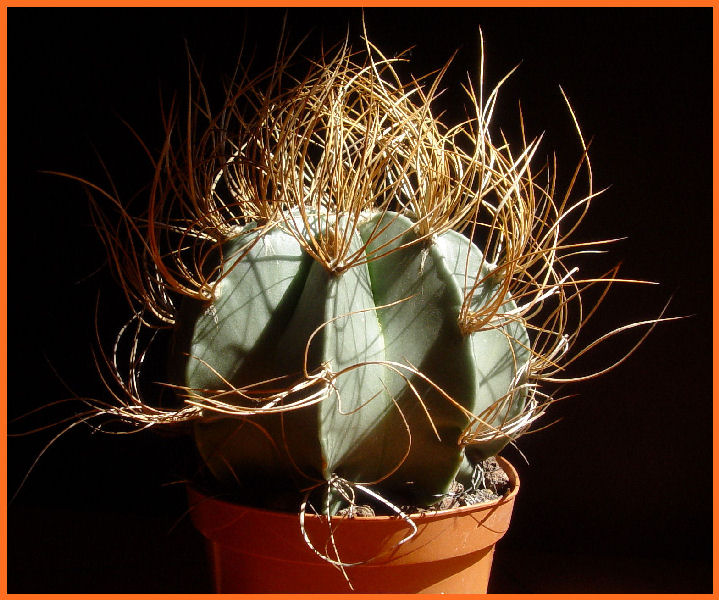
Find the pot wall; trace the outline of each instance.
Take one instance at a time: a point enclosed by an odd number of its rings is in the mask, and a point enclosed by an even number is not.
[[[403,519],[396,517],[331,518],[335,544],[343,563],[363,562],[345,569],[355,591],[365,593],[486,593],[495,544],[507,531],[519,483],[517,473],[508,462],[500,458],[500,464],[508,474],[512,488],[510,493],[497,501],[480,505],[413,516],[418,532],[412,539],[401,545],[397,544],[412,531]],[[207,497],[190,487],[188,491],[193,523],[206,538],[213,563],[215,584],[217,592],[272,593],[342,593],[350,590],[341,570],[317,556],[308,546],[302,536],[298,515],[250,508]],[[305,521],[306,532],[315,547],[326,554],[332,553],[327,518],[307,514]]]

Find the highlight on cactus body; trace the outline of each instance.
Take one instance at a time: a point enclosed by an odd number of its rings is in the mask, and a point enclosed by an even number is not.
[[[599,278],[582,278],[570,261],[595,247],[570,240],[594,196],[586,145],[577,126],[581,161],[566,193],[556,194],[552,168],[532,166],[540,140],[525,141],[517,151],[489,131],[499,85],[484,98],[482,81],[464,86],[472,114],[462,123],[446,127],[432,110],[446,67],[428,78],[401,80],[396,63],[368,42],[360,53],[344,45],[306,65],[303,77],[290,68],[292,52],[261,76],[236,76],[219,111],[213,111],[201,83],[186,115],[173,104],[163,115],[167,143],[153,160],[154,176],[144,212],[132,215],[118,196],[86,182],[89,191],[105,196],[120,215],[119,226],[95,200],[92,213],[134,314],[103,359],[113,402],[92,402],[83,420],[110,418],[142,428],[190,421],[198,450],[216,487],[271,506],[313,491],[324,495],[326,511],[334,513],[350,501],[354,489],[368,490],[395,506],[427,506],[447,491],[454,479],[470,478],[476,465],[524,433],[552,400],[542,385],[567,380],[564,368],[589,348],[576,350],[577,335],[594,309],[584,310],[581,297],[587,287],[617,282],[616,269]],[[145,333],[162,330],[172,337],[167,385],[181,402],[176,406],[159,406],[141,393],[141,372],[147,351]],[[573,182],[582,168],[590,190],[573,200]]]

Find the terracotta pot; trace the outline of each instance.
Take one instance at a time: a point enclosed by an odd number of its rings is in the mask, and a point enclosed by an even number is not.
[[[366,561],[362,565],[345,568],[356,593],[486,593],[495,544],[507,531],[519,483],[516,471],[507,461],[500,458],[500,464],[509,476],[512,491],[500,499],[489,503],[413,516],[418,531],[412,539],[401,545],[396,545],[412,531],[406,521],[398,517],[332,518],[335,544],[344,563]],[[217,592],[264,593],[347,593],[350,589],[340,570],[317,556],[308,546],[303,538],[298,515],[250,508],[207,497],[190,487],[188,491],[193,523],[207,539]],[[313,515],[306,515],[305,531],[317,550],[330,549],[327,519]]]

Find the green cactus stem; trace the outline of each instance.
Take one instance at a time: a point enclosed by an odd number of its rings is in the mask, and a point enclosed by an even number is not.
[[[519,322],[498,323],[484,331],[464,334],[459,325],[460,309],[469,290],[489,270],[478,249],[463,236],[451,230],[430,241],[419,240],[409,217],[388,212],[366,217],[351,235],[350,255],[361,251],[367,259],[336,274],[309,257],[296,237],[279,226],[239,234],[223,246],[222,274],[210,302],[186,301],[177,321],[173,371],[183,375],[179,383],[191,393],[245,409],[247,414],[198,421],[194,430],[199,451],[213,475],[227,486],[253,487],[267,481],[287,490],[327,481],[335,474],[353,483],[376,483],[380,493],[403,503],[429,504],[448,489],[462,462],[464,449],[459,439],[477,414],[492,413],[487,425],[497,428],[497,436],[479,451],[492,456],[510,440],[498,430],[507,420],[524,410],[524,391],[513,391],[530,355],[527,332]],[[290,393],[268,408],[267,395],[324,370],[327,376],[299,392]],[[484,278],[472,297],[493,297],[492,278]],[[303,396],[317,396],[313,403],[287,410]],[[263,402],[262,406],[237,391],[250,388]],[[507,310],[515,304],[507,298]]]

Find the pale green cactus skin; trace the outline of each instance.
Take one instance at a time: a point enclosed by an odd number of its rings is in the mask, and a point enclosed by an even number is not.
[[[310,372],[325,363],[334,374],[353,366],[333,382],[335,387],[321,402],[295,411],[243,418],[210,414],[194,426],[197,449],[214,477],[229,489],[236,486],[270,497],[284,491],[300,490],[329,480],[334,473],[350,482],[370,484],[376,492],[398,504],[428,505],[446,491],[462,465],[468,466],[459,437],[470,421],[467,415],[424,379],[408,369],[395,370],[387,365],[408,365],[419,371],[469,412],[478,415],[506,394],[529,359],[529,339],[525,328],[515,320],[494,328],[465,335],[459,327],[460,307],[480,268],[488,269],[479,249],[460,233],[449,231],[422,242],[404,246],[418,237],[409,217],[389,212],[368,217],[352,234],[350,253],[360,250],[372,259],[335,275],[309,256],[295,237],[279,226],[266,230],[248,229],[223,245],[223,269],[227,271],[210,304],[186,299],[177,320],[171,367],[185,387],[201,390],[218,390],[242,386],[287,375],[302,376],[306,345],[313,332],[324,324],[310,344],[307,365]],[[495,425],[523,411],[526,393],[518,388],[491,424]],[[510,440],[504,435],[473,446],[473,456],[493,456]],[[473,309],[487,301],[497,283],[490,278],[472,294]],[[515,303],[508,298],[503,308],[512,309]]]

